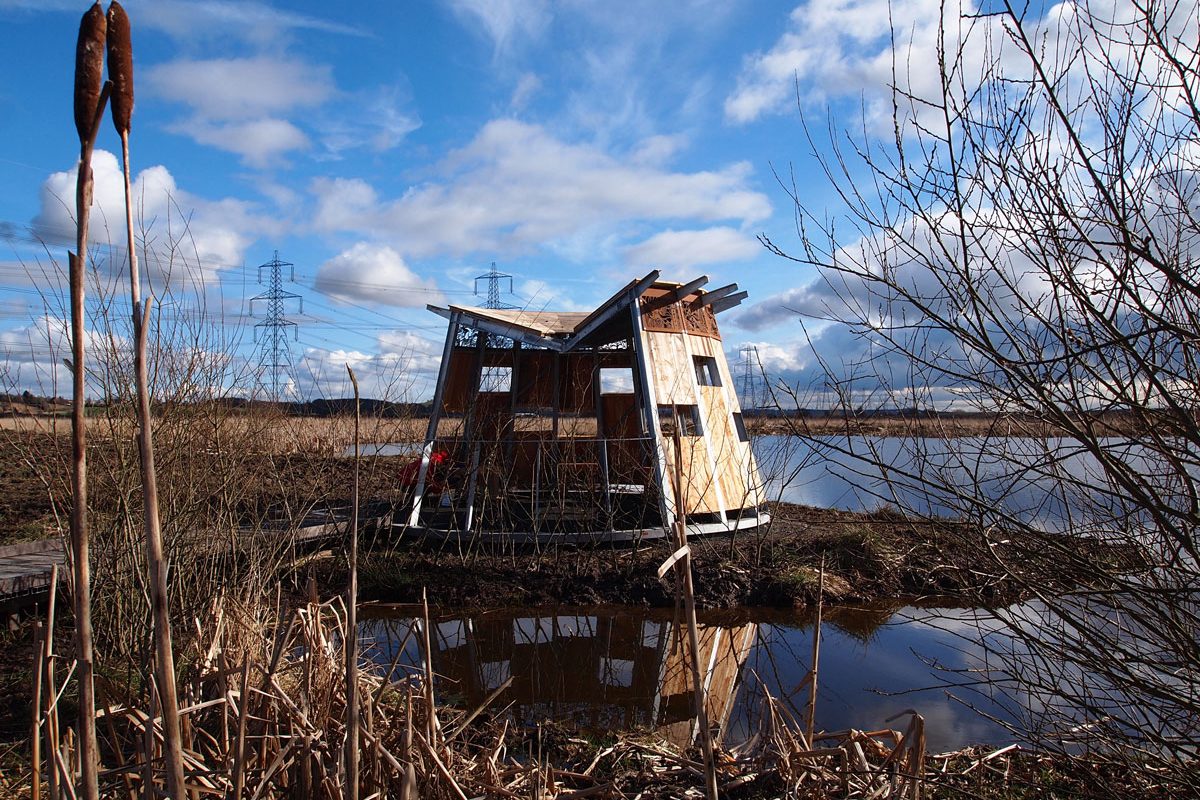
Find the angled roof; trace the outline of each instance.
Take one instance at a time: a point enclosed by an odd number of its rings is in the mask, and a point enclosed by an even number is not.
[[[654,270],[641,278],[632,280],[591,312],[577,312],[517,309],[496,309],[452,304],[446,307],[428,305],[429,310],[448,319],[458,316],[467,326],[542,347],[563,351],[612,341],[613,325],[623,325],[619,312],[633,303],[650,287],[673,290],[681,297],[694,293],[702,296],[706,293],[699,288],[707,282],[707,277],[701,277],[687,284],[659,281],[659,270]],[[727,294],[734,285],[711,292],[715,297]]]

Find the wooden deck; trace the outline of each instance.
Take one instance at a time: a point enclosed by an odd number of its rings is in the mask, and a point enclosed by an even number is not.
[[[70,575],[65,544],[59,537],[0,547],[0,607],[12,610],[44,601],[49,588],[52,570],[55,565],[59,567],[61,585],[69,585]],[[248,536],[286,538],[295,546],[309,548],[346,536],[350,509],[332,509],[311,512],[294,525],[283,524],[271,525],[256,531],[246,531]],[[381,524],[382,520],[375,514],[367,513],[361,519],[364,525]],[[223,536],[213,540],[224,541]]]

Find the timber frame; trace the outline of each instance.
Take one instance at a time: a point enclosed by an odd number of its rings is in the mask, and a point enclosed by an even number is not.
[[[684,284],[662,281],[654,270],[622,288],[591,313],[495,309],[453,305],[427,307],[450,322],[412,498],[403,517],[404,528],[441,536],[464,536],[524,541],[631,540],[659,536],[683,513],[693,534],[753,528],[766,523],[765,494],[746,432],[716,320],[717,314],[738,304],[747,295],[732,285],[705,292],[706,276]],[[672,476],[680,463],[683,497],[677,497]],[[674,446],[676,427],[682,447]]]

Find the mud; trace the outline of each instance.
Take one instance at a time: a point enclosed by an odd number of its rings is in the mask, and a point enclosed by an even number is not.
[[[1009,533],[1001,536],[952,522],[912,522],[887,513],[853,514],[779,503],[772,508],[774,521],[768,530],[699,538],[691,541],[697,604],[703,608],[803,606],[815,602],[820,585],[828,602],[860,602],[887,599],[935,597],[954,604],[994,606],[1028,598],[1034,586],[1043,591],[1069,591],[1090,581],[1088,566],[1101,561],[1133,569],[1141,563],[1140,555],[1125,547],[1059,536]],[[586,605],[612,603],[673,606],[675,594],[671,576],[660,582],[655,572],[673,549],[663,540],[639,546],[507,548],[402,541],[376,544],[362,556],[359,579],[361,599],[385,602],[419,602],[424,589],[433,604],[464,608],[556,604]],[[338,592],[346,581],[345,563],[337,558],[317,562],[310,568],[322,589]]]

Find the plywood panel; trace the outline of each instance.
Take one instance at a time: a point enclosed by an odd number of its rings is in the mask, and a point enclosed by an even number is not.
[[[648,332],[644,334],[647,346],[647,359],[654,388],[654,393],[659,404],[695,404],[694,393],[695,373],[692,361],[686,349],[682,335],[658,332]]]
[[[727,361],[717,340],[694,337],[689,340],[697,355],[711,356],[717,364],[722,387],[700,387],[704,416],[715,458],[717,474],[728,510],[757,506],[762,503],[761,481],[749,442],[741,442],[733,417],[734,413],[740,411]]]
[[[558,357],[556,353],[543,350],[520,350],[516,372],[517,377],[516,398],[517,408],[544,408],[552,406],[554,402],[554,360]]]
[[[442,367],[446,370],[446,379],[443,397],[443,411],[453,413],[464,413],[471,401],[477,378],[475,374],[475,348],[455,348],[451,349],[449,364]]]
[[[681,461],[683,468],[683,508],[689,515],[708,513],[715,513],[721,510],[716,484],[711,471],[706,447],[702,438],[684,436],[681,443]],[[674,482],[676,458],[674,444],[670,438],[663,441],[666,449],[667,480]]]
[[[562,410],[569,413],[595,413],[594,382],[594,358],[590,355],[573,354],[568,356],[561,363],[561,386]]]

